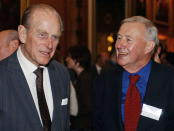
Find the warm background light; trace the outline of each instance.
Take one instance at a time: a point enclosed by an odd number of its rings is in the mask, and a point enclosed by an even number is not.
[[[107,42],[112,43],[114,42],[113,36],[112,35],[108,35],[110,36],[107,36]]]
[[[112,45],[108,46],[108,52],[111,52],[112,50],[112,46],[110,46]]]

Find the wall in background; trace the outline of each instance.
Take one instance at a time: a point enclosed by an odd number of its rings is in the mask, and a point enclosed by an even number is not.
[[[0,30],[11,29],[17,29],[20,19],[20,0],[0,0]]]

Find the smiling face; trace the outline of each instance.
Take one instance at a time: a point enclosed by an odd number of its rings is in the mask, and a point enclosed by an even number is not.
[[[19,37],[22,43],[24,43],[21,49],[25,57],[34,64],[38,66],[39,65],[44,65],[48,64],[48,63],[53,56],[57,47],[59,40],[61,34],[60,23],[59,19],[56,13],[49,10],[38,9],[38,10],[33,12],[29,22],[30,23],[29,28],[27,28],[22,25],[20,25],[18,29],[19,33]]]
[[[146,30],[144,25],[140,23],[135,23],[131,22],[129,23],[125,23],[121,26],[119,31],[118,34],[116,44],[115,46],[117,55],[117,62],[126,70],[132,73],[137,71],[146,64],[147,64],[150,59],[151,55],[150,51],[151,52],[153,48],[152,44],[146,40]]]

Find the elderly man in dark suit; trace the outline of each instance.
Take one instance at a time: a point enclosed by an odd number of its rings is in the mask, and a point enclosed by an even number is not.
[[[69,130],[69,111],[68,107],[69,91],[69,77],[68,72],[64,66],[51,59],[53,56],[59,41],[63,28],[62,22],[60,17],[56,10],[52,7],[48,5],[44,4],[38,4],[28,7],[24,12],[21,25],[20,24],[18,28],[19,38],[22,43],[16,52],[6,59],[2,60],[0,63],[0,73],[1,71],[0,80],[0,130],[3,131],[65,131]]]
[[[152,60],[153,51],[158,44],[158,36],[156,28],[151,21],[143,17],[139,16],[133,16],[135,17],[128,18],[122,21],[122,24],[118,32],[117,39],[115,46],[117,55],[117,63],[124,68],[121,70],[113,70],[104,74],[97,79],[95,83],[94,90],[93,123],[95,131],[174,131],[174,105],[173,101],[174,95],[174,71],[168,67],[164,65],[156,63]]]

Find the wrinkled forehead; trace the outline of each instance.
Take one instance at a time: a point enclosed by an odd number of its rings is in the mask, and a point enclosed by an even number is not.
[[[127,36],[132,35],[139,35],[137,34],[141,35],[145,35],[146,31],[146,28],[144,24],[143,23],[133,22],[126,22],[128,23],[123,23],[120,28],[118,32],[119,35],[129,35]]]
[[[42,28],[44,27],[48,27],[49,30],[49,27],[51,31],[52,30],[54,32],[61,32],[61,24],[59,18],[56,13],[53,13],[49,11],[44,11],[41,10],[37,11],[33,12],[33,13],[30,19],[29,24],[29,28],[33,30],[34,29]]]

